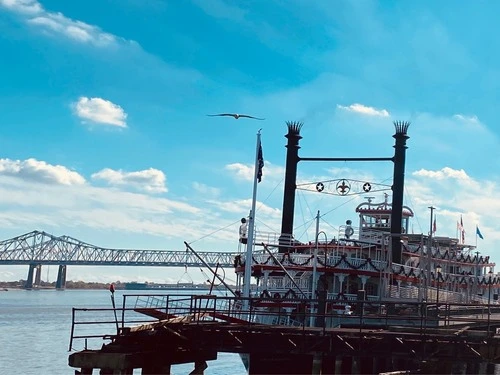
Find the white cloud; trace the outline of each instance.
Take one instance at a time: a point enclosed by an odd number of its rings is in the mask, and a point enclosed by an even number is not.
[[[72,228],[92,228],[96,230],[108,230],[123,231],[129,233],[146,233],[156,235],[165,235],[181,237],[186,235],[193,226],[192,221],[198,219],[201,213],[200,209],[185,202],[166,199],[143,194],[98,187],[87,184],[75,186],[48,184],[39,185],[31,184],[16,178],[0,175],[0,223],[5,227],[28,228],[27,232],[34,229],[52,231],[57,227]]]
[[[499,229],[500,215],[500,201],[496,197],[500,184],[499,179],[477,179],[470,176],[463,170],[455,170],[446,167],[437,171],[422,170],[411,173],[418,178],[409,178],[405,185],[407,203],[414,209],[416,216],[414,220],[416,233],[427,233],[429,226],[429,206],[436,207],[438,235],[456,237],[456,223],[462,216],[466,234],[466,243],[475,244],[475,226],[478,225],[486,239],[477,243],[480,251],[494,246],[500,239]],[[492,252],[487,254],[496,257]]]
[[[337,108],[348,111],[370,116],[389,117],[389,112],[385,109],[377,109],[373,107],[366,106],[362,104],[356,103],[355,103],[348,106],[337,105]]]
[[[53,165],[31,158],[23,161],[7,159],[0,159],[0,175],[11,176],[19,178],[43,183],[67,185],[81,185],[85,183],[85,178],[76,172],[72,171],[65,167],[60,165]]]
[[[252,181],[254,174],[254,166],[250,165],[246,165],[241,163],[233,163],[225,166],[225,169],[232,172],[236,172],[235,173],[237,177],[246,181]]]
[[[255,170],[255,166],[254,165],[239,163],[233,163],[225,166],[225,169],[229,171],[234,173],[238,179],[246,181],[253,181]],[[279,166],[274,165],[265,159],[265,163],[263,169],[263,174],[262,181],[272,178],[274,180],[277,176],[281,179],[284,175],[284,168]]]
[[[95,180],[102,180],[113,186],[129,186],[141,190],[153,193],[158,193],[167,192],[167,189],[165,185],[166,181],[166,177],[164,173],[157,169],[151,168],[144,170],[131,172],[127,172],[120,170],[115,170],[108,168],[106,168],[90,176]]]
[[[449,179],[453,179],[466,181],[470,181],[471,179],[463,169],[457,170],[447,167],[445,167],[440,170],[435,171],[423,169],[413,172],[413,176],[427,177],[440,180]]]
[[[58,12],[50,12],[44,9],[42,5],[36,0],[0,0],[0,5],[7,9],[26,16],[26,22],[46,32],[56,35],[61,35],[73,41],[80,43],[89,44],[98,47],[108,47],[120,41],[124,40],[102,30],[98,27],[87,23],[69,18]]]
[[[34,0],[0,0],[0,5],[6,8],[16,12],[30,14],[34,14],[39,13],[43,11],[43,9],[41,5],[38,1]]]
[[[220,210],[232,213],[236,213],[249,212],[251,208],[252,203],[252,199],[240,199],[242,200],[222,201],[207,201],[216,207]],[[256,202],[257,212],[257,216],[268,217],[272,218],[277,219],[281,218],[281,210],[276,208],[271,207],[267,205],[262,202]]]
[[[107,100],[100,98],[96,98],[80,97],[77,103],[75,103],[75,112],[77,116],[83,119],[102,124],[121,127],[127,127],[126,122],[127,115],[122,107]]]

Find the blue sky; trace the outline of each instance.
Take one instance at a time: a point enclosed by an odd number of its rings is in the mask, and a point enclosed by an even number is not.
[[[456,224],[462,214],[467,242],[475,244],[475,228],[478,224],[485,239],[478,242],[479,250],[499,261],[494,245],[500,240],[500,200],[496,197],[500,179],[497,171],[500,128],[497,124],[497,92],[500,84],[498,24],[499,4],[490,2],[418,1],[361,1],[253,0],[235,2],[227,0],[84,0],[0,0],[0,179],[0,238],[10,238],[36,229],[59,235],[67,235],[104,247],[184,250],[183,241],[193,242],[194,249],[236,251],[238,220],[250,210],[256,133],[261,127],[265,163],[264,176],[258,190],[258,230],[279,232],[287,120],[304,121],[301,156],[351,157],[360,156],[393,156],[393,120],[411,121],[406,170],[406,203],[415,210],[414,232],[428,232],[429,205],[436,206],[438,235],[456,236]],[[298,194],[297,233],[304,240],[312,240],[310,222],[318,209],[325,214],[321,228],[336,236],[335,228],[349,218],[355,220],[354,208],[364,198],[347,199],[333,196]],[[391,163],[305,163],[299,166],[299,180],[309,182],[340,178],[386,182],[393,176]],[[72,267],[67,278],[103,281],[128,280],[177,281],[184,269],[106,268]],[[0,281],[26,278],[26,267],[0,267]],[[266,121],[211,117],[205,114],[222,112],[249,113]],[[204,280],[199,270],[189,270],[190,278]],[[55,269],[46,277],[55,278]]]

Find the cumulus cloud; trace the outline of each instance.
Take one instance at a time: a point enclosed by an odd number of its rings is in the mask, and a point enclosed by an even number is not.
[[[127,127],[126,122],[127,115],[122,107],[107,100],[100,98],[90,98],[82,96],[75,104],[75,114],[82,119],[92,121],[92,122],[101,124],[122,127]]]
[[[129,186],[141,190],[153,193],[158,193],[167,192],[166,184],[166,177],[164,173],[157,169],[151,168],[144,170],[131,172],[127,172],[120,170],[115,170],[108,168],[106,168],[96,173],[92,174],[92,179],[97,180],[101,180],[112,186]]]
[[[109,33],[102,31],[99,27],[80,21],[69,18],[58,12],[50,12],[44,9],[42,5],[36,0],[0,0],[0,5],[7,9],[25,16],[27,23],[44,31],[56,35],[60,35],[79,43],[89,44],[98,47],[108,47],[113,44],[115,44],[121,39]]]
[[[449,179],[453,179],[465,181],[470,181],[471,179],[463,169],[457,170],[447,167],[445,167],[440,170],[435,171],[423,169],[413,172],[413,176],[427,177],[440,180]]]
[[[53,165],[31,158],[23,161],[7,159],[0,159],[0,175],[11,176],[42,183],[66,185],[81,185],[85,183],[85,178],[78,173],[60,165]]]
[[[246,181],[253,181],[254,175],[254,165],[239,163],[234,163],[224,166],[225,170],[229,171],[235,174],[238,179]],[[280,166],[275,165],[270,162],[266,160],[263,170],[263,174],[262,181],[267,180],[270,178],[276,178],[276,175],[280,177],[284,176],[284,168]]]
[[[202,212],[199,208],[187,203],[143,194],[93,186],[89,184],[77,186],[69,186],[50,184],[29,184],[19,179],[0,175],[0,223],[5,230],[15,230],[15,235],[35,229],[43,230],[56,234],[66,234],[102,246],[106,246],[93,238],[106,231],[130,234],[144,234],[185,240],[186,234],[195,227],[204,227],[205,221],[198,219]],[[91,229],[92,236],[88,238],[81,238],[78,232]],[[116,246],[118,239],[110,242]],[[198,230],[203,233],[204,228]],[[127,246],[126,242],[120,246]]]
[[[246,165],[241,163],[233,163],[225,166],[226,171],[227,170],[235,173],[237,177],[246,181],[252,181],[254,174],[254,167],[250,165]]]
[[[247,212],[251,209],[252,201],[251,199],[240,199],[242,200],[223,201],[219,201],[211,200],[207,202],[217,207],[220,210],[225,211],[231,213],[236,213]],[[257,206],[257,213],[266,217],[276,219],[281,218],[281,210],[267,205],[262,202],[256,202]]]
[[[389,117],[389,112],[385,109],[376,109],[376,108],[357,103],[355,103],[348,106],[337,105],[337,108],[347,111],[352,112],[358,113],[363,115],[374,116],[385,117]]]
[[[0,5],[10,10],[21,13],[30,14],[34,14],[39,13],[43,11],[43,9],[41,5],[38,1],[34,0],[0,0]]]

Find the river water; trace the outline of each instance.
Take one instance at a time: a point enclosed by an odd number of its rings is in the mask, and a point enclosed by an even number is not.
[[[58,291],[49,289],[28,291],[11,289],[7,291],[0,291],[0,375],[38,375],[42,374],[53,375],[74,374],[74,369],[68,366],[68,357],[72,353],[68,351],[73,307],[111,308],[110,292],[106,290],[72,290]],[[208,367],[204,373],[208,375],[224,375],[229,374],[242,375],[247,373],[238,354],[219,353],[217,360],[208,362]],[[178,375],[189,374],[193,369],[193,364],[172,366],[172,374]],[[115,296],[117,307],[121,306],[123,291],[116,291]],[[83,349],[84,345],[83,341],[77,341],[73,346],[76,351]],[[99,339],[99,345],[107,342]],[[140,374],[140,370],[136,370],[133,374]],[[105,333],[113,334],[112,329]],[[98,370],[94,370],[94,374],[98,374]],[[132,290],[126,293],[131,294]]]

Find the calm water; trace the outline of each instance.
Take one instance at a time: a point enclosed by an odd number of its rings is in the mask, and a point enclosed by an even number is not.
[[[0,374],[13,375],[48,374],[53,375],[74,374],[74,369],[68,366],[70,328],[71,330],[71,307],[90,307],[111,308],[110,292],[106,290],[68,290],[64,291],[48,290],[29,291],[19,290],[10,290],[6,292],[0,291]],[[238,354],[220,353],[217,361],[208,361],[207,375],[246,374]],[[192,364],[172,366],[172,373],[176,375],[188,374],[194,369]],[[123,292],[118,290],[115,294],[117,305],[121,306]],[[74,345],[74,349],[79,350],[83,349],[84,342],[77,341]],[[113,333],[112,326],[104,332]],[[98,348],[105,341],[99,340]],[[139,374],[140,370],[136,370],[134,374]],[[126,292],[131,295],[131,290]],[[94,374],[99,372],[95,369]]]

